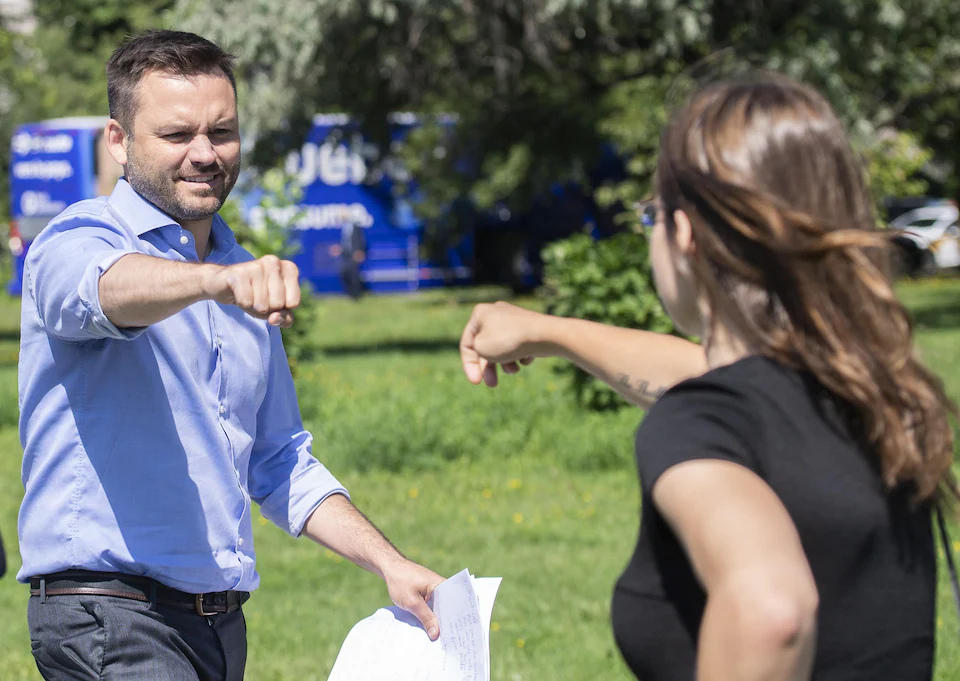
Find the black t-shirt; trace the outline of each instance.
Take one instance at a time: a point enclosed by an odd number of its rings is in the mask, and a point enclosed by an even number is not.
[[[653,504],[651,492],[660,475],[675,464],[695,459],[719,459],[735,462],[758,474],[777,494],[796,526],[819,591],[819,606],[814,681],[929,681],[933,671],[936,565],[929,505],[913,503],[907,490],[885,491],[876,462],[851,434],[834,401],[813,378],[756,355],[682,383],[668,391],[649,412],[637,432],[636,451],[642,490],[641,528],[637,548],[615,589],[611,610],[615,636],[627,664],[641,681],[692,681],[695,677],[697,640],[706,597],[676,536]]]

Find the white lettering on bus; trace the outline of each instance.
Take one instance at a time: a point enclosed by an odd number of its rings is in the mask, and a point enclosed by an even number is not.
[[[21,195],[20,200],[20,207],[21,215],[25,217],[31,217],[40,215],[47,216],[57,215],[66,208],[66,202],[51,200],[49,193],[45,192],[24,191]]]
[[[303,205],[280,208],[265,208],[261,206],[255,206],[250,211],[249,217],[251,225],[254,229],[261,229],[268,218],[281,225],[289,225],[293,229],[301,230],[312,229],[338,229],[344,225],[351,223],[363,228],[370,228],[374,223],[374,218],[362,203],[345,204]]]
[[[14,135],[11,146],[15,155],[25,155],[31,153],[61,154],[70,152],[73,147],[74,140],[71,135],[63,133],[50,135],[46,134],[32,134],[24,132]]]
[[[328,186],[340,186],[346,184],[361,184],[367,174],[367,166],[361,154],[352,150],[345,145],[325,142],[319,146],[311,141],[304,144],[300,152],[293,152],[287,158],[286,168],[289,173],[296,175],[301,186],[309,186],[318,180]]]
[[[73,176],[73,166],[66,160],[53,160],[47,161],[33,160],[31,161],[22,161],[14,163],[12,167],[12,173],[15,178],[24,180],[28,179],[60,181]]]

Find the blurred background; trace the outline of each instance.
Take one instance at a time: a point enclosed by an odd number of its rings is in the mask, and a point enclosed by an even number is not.
[[[107,114],[104,62],[125,36],[149,28],[189,29],[236,53],[245,170],[223,214],[255,255],[271,252],[293,258],[313,293],[285,338],[305,421],[315,435],[315,453],[349,485],[357,502],[409,556],[445,574],[461,570],[505,577],[494,615],[492,679],[627,679],[607,622],[612,585],[634,547],[639,505],[631,436],[641,415],[584,375],[552,361],[540,362],[494,391],[471,387],[460,374],[456,341],[474,303],[507,297],[530,308],[671,333],[650,282],[645,242],[633,232],[636,203],[649,198],[660,127],[691,84],[749,66],[772,67],[820,88],[841,115],[868,170],[879,222],[901,231],[893,254],[901,295],[914,316],[923,355],[956,397],[960,388],[960,246],[960,3],[952,0],[287,0],[0,0],[0,529],[16,571],[16,515],[20,494],[16,383],[20,274],[31,241],[50,219],[73,201],[109,193],[120,173],[99,139]],[[256,528],[263,587],[248,607],[251,679],[325,679],[347,630],[387,599],[377,580],[306,543],[292,542],[264,521]],[[0,679],[37,679],[27,643],[25,590],[7,575],[0,591]],[[960,646],[946,588],[942,592],[937,679],[960,679]],[[306,598],[295,586],[306,576],[317,586]],[[344,276],[344,257],[355,263],[356,281]]]

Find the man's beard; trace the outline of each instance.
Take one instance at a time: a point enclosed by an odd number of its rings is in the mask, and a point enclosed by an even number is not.
[[[216,197],[216,203],[213,209],[188,204],[177,194],[176,187],[178,179],[159,172],[154,172],[145,164],[140,164],[132,143],[128,150],[128,161],[125,170],[125,179],[137,193],[178,222],[208,219],[218,212],[237,181],[240,159],[239,155],[234,165],[226,166],[220,161],[200,169],[195,169],[194,175],[219,174],[222,179],[222,186]]]

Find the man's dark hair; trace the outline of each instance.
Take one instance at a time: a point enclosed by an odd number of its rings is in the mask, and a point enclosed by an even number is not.
[[[106,65],[108,98],[110,116],[121,124],[127,132],[131,132],[133,118],[138,108],[137,87],[148,73],[155,71],[183,77],[202,75],[217,75],[218,70],[228,78],[236,95],[236,83],[233,71],[237,57],[226,52],[213,42],[192,33],[167,30],[149,30],[131,38],[113,52]]]

